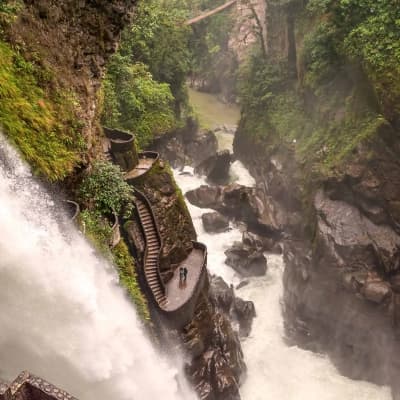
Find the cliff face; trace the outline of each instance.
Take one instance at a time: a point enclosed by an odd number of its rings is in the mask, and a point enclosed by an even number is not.
[[[390,383],[398,391],[395,377],[399,367],[396,355],[399,350],[400,217],[400,166],[397,155],[400,149],[400,133],[393,112],[395,105],[386,106],[365,69],[348,60],[321,81],[309,83],[310,64],[304,63],[304,47],[312,27],[311,21],[304,18],[305,9],[300,2],[283,2],[267,1],[267,50],[270,57],[285,70],[285,79],[275,80],[269,88],[271,100],[262,114],[245,105],[240,126],[235,139],[235,154],[247,164],[258,183],[259,189],[265,191],[264,204],[274,222],[271,228],[284,232],[285,242],[284,306],[287,330],[295,340],[312,349],[328,352],[341,371],[355,378],[365,378],[382,383]]]
[[[98,93],[101,83],[105,64],[109,57],[116,49],[121,31],[128,23],[136,1],[132,0],[99,1],[71,0],[61,2],[49,0],[26,0],[23,6],[18,12],[17,20],[5,30],[6,40],[11,43],[13,47],[19,49],[25,59],[47,72],[49,76],[40,83],[46,92],[59,91],[68,92],[73,99],[76,116],[80,124],[80,128],[89,151],[85,153],[84,158],[90,157],[94,154],[99,130],[97,124],[99,101]]]

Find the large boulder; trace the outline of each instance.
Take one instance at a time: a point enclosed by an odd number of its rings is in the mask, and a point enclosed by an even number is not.
[[[229,175],[230,165],[232,160],[231,153],[227,150],[223,150],[208,158],[198,165],[195,169],[195,173],[201,175],[205,175],[210,183],[220,184],[224,184],[228,183],[229,179]]]
[[[186,193],[186,196],[189,202],[194,205],[201,208],[211,208],[215,209],[218,208],[218,203],[220,202],[222,189],[218,186],[201,185],[198,189],[191,190]]]
[[[256,315],[255,307],[253,301],[246,301],[238,297],[234,299],[233,309],[233,313],[237,320],[239,324],[239,335],[242,337],[246,337],[250,335],[253,320]]]
[[[254,303],[251,301],[247,301],[235,296],[233,285],[229,286],[221,277],[215,276],[211,276],[211,293],[214,304],[234,321],[238,329],[239,336],[246,337],[250,334],[253,320],[256,315]]]
[[[281,254],[282,250],[281,246],[275,238],[270,236],[268,237],[256,234],[247,230],[242,233],[242,241],[244,245],[260,250],[267,251],[273,253]]]
[[[215,134],[211,131],[200,131],[193,135],[189,136],[184,136],[184,140],[185,152],[188,158],[192,160],[194,165],[198,165],[208,158],[216,154],[218,146],[217,140]]]
[[[206,213],[202,215],[202,218],[203,226],[206,232],[213,233],[220,233],[225,231],[229,229],[229,220],[221,214],[218,212],[209,212],[211,213]]]
[[[241,275],[246,277],[251,276],[262,276],[266,274],[267,268],[267,261],[262,251],[256,250],[253,248],[246,246],[240,242],[235,242],[229,249],[225,251],[226,258],[225,263],[233,268],[237,272]]]
[[[226,186],[211,186],[203,185],[196,189],[187,192],[186,195],[190,203],[201,208],[211,208],[231,218],[247,223],[252,229],[264,234],[277,234],[281,229],[279,221],[274,218],[270,208],[265,206],[262,196],[262,191],[256,188],[247,187],[239,184],[234,183]]]

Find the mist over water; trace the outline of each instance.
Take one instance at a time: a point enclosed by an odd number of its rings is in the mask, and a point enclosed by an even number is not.
[[[254,320],[251,335],[242,342],[242,346],[248,370],[247,378],[241,389],[242,400],[388,400],[392,399],[389,387],[380,387],[367,382],[348,379],[340,374],[326,356],[313,353],[285,343],[284,338],[283,318],[280,301],[283,293],[282,279],[284,266],[282,256],[266,254],[268,261],[268,270],[266,276],[248,279],[249,284],[236,291],[236,295],[246,300],[252,300],[255,304],[257,316]],[[201,214],[213,210],[201,209],[187,202],[200,241],[204,242],[208,247],[208,268],[211,273],[224,277],[225,282],[237,285],[240,281],[234,270],[226,265],[224,251],[235,241],[241,240],[242,235],[238,228],[232,225],[230,231],[219,234],[209,234],[204,231],[201,219]],[[175,171],[175,178],[184,193],[206,183],[205,177],[180,175],[179,171]],[[231,178],[244,185],[252,186],[256,183],[242,163],[236,161],[231,168]],[[193,168],[185,167],[186,171],[193,172]],[[227,146],[226,140],[222,146]]]
[[[98,257],[79,232],[65,221],[61,224],[57,205],[52,199],[31,176],[28,168],[21,162],[13,149],[0,136],[0,361],[0,379],[13,380],[21,370],[28,370],[61,387],[82,400],[166,399],[171,400],[197,398],[185,388],[185,383],[179,373],[180,360],[174,360],[174,364],[157,353],[145,335],[134,308],[118,285],[118,279],[112,266]]]

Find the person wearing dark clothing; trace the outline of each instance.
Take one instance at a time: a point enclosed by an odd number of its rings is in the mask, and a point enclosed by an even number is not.
[[[181,267],[179,269],[179,287],[182,287],[183,283],[185,278],[184,269],[185,268]]]
[[[183,267],[183,282],[186,283],[188,273],[188,269],[185,267]]]

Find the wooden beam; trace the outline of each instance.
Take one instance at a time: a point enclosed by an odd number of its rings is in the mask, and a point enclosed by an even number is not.
[[[212,10],[200,15],[185,22],[185,25],[191,25],[211,16],[224,10],[230,7],[235,4],[238,0],[232,0]]]

